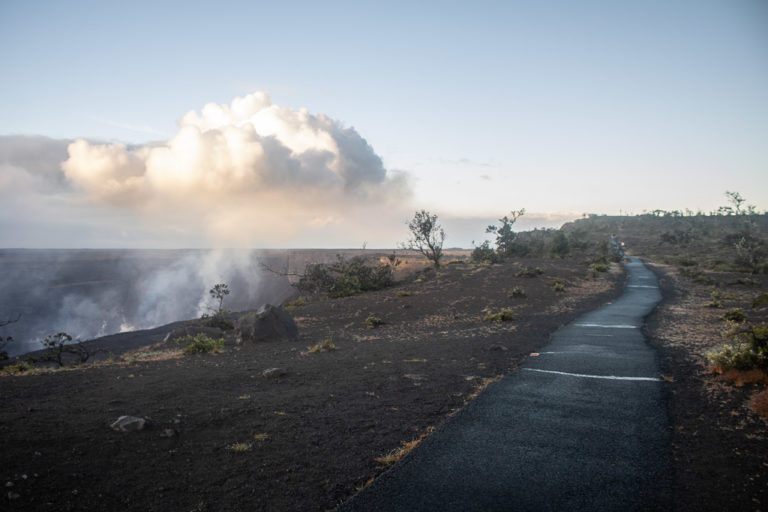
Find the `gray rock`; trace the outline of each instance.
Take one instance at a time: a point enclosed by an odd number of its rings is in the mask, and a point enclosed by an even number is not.
[[[241,343],[280,339],[293,339],[298,337],[298,329],[291,315],[281,307],[267,304],[254,313],[249,313],[244,315],[239,318],[236,324],[236,339]]]
[[[493,344],[488,347],[489,352],[490,351],[507,351],[508,349],[504,345],[498,344]]]
[[[149,427],[150,423],[148,419],[132,416],[124,415],[119,417],[119,418],[109,426],[114,430],[124,432],[139,431]]]
[[[169,438],[175,437],[179,434],[178,433],[175,429],[171,428],[166,428],[160,433],[160,437]]]
[[[282,368],[270,368],[262,371],[262,376],[269,378],[277,378],[286,375],[286,370]]]

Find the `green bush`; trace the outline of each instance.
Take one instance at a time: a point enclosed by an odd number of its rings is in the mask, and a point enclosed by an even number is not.
[[[741,323],[745,322],[747,318],[745,313],[744,313],[743,309],[739,308],[733,308],[728,311],[723,315],[723,319],[727,321],[737,323]]]
[[[570,246],[568,240],[566,236],[562,231],[555,232],[555,234],[549,246],[549,252],[552,257],[563,258],[570,253]]]
[[[34,368],[29,364],[23,361],[20,361],[15,364],[11,364],[6,366],[2,368],[2,373],[15,374],[24,373]]]
[[[174,340],[176,344],[185,345],[181,353],[185,355],[190,355],[202,353],[217,353],[223,350],[224,342],[224,338],[214,339],[204,334],[201,333],[194,336],[190,335],[177,338]]]
[[[475,247],[471,255],[471,261],[474,263],[497,263],[500,259],[498,254],[494,249],[490,247],[490,243],[486,240],[480,245]]]
[[[405,290],[399,290],[396,292],[396,296],[399,297],[408,297],[412,295],[413,294],[409,291]]]
[[[768,325],[763,323],[759,325],[750,325],[731,332],[728,336],[734,339],[734,343],[720,348],[707,354],[707,358],[713,366],[723,369],[732,368],[739,370],[748,370],[757,368],[768,369]]]
[[[223,331],[234,330],[234,322],[230,319],[228,310],[220,309],[222,310],[215,311],[212,315],[204,314],[200,317],[204,326],[221,329]]]
[[[566,290],[566,283],[564,279],[561,278],[551,279],[550,284],[551,288],[556,292],[565,292]]]
[[[487,321],[494,321],[503,322],[516,320],[517,316],[512,310],[505,308],[494,313],[490,310],[487,311],[484,320]]]
[[[366,291],[379,290],[390,286],[394,283],[393,268],[390,264],[370,265],[364,256],[356,256],[347,260],[341,255],[337,255],[337,261],[330,264],[307,264],[304,274],[297,285],[299,289],[312,293],[322,292],[333,298],[345,297]]]
[[[768,305],[768,294],[761,294],[754,299],[752,303],[752,308],[758,308],[763,306]]]
[[[372,313],[366,318],[365,322],[368,327],[368,328],[372,329],[377,327],[383,324],[383,321]]]
[[[527,297],[527,295],[525,291],[522,287],[518,286],[516,286],[509,292],[508,297],[511,298],[523,298]]]

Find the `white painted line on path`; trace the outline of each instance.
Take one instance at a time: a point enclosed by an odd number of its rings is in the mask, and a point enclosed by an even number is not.
[[[627,285],[627,288],[657,288],[657,286],[647,285]]]
[[[528,368],[521,368],[523,370],[561,375],[584,378],[602,379],[611,380],[643,381],[661,382],[663,379],[650,377],[632,377],[610,376],[605,376],[584,374],[580,374],[548,370]]]
[[[583,323],[579,324],[574,324],[574,326],[583,327],[613,328],[635,329],[639,327],[632,325],[627,325],[623,324],[611,325],[591,323]]]
[[[591,337],[612,337],[615,335],[609,334],[584,334],[584,336]]]

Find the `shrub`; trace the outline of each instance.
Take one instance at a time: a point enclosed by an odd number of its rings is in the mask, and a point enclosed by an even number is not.
[[[739,284],[747,286],[759,286],[760,283],[756,280],[752,278],[746,277],[741,277],[743,278],[738,278],[734,283]]]
[[[734,308],[729,310],[723,315],[723,319],[727,321],[737,323],[741,323],[745,322],[747,318],[742,308]]]
[[[564,279],[561,278],[551,279],[550,284],[551,288],[556,292],[565,292],[566,290],[566,283]]]
[[[762,294],[758,296],[752,301],[752,308],[758,308],[763,306],[768,305],[768,294]]]
[[[337,261],[330,264],[309,264],[305,267],[305,271],[298,284],[298,288],[312,293],[325,292],[331,299],[353,295],[357,293],[382,289],[392,285],[394,281],[393,276],[393,267],[388,264],[369,265],[366,256],[356,256],[347,260],[341,255],[337,255]]]
[[[566,256],[570,253],[570,246],[568,240],[566,236],[562,231],[558,231],[554,236],[550,244],[549,248],[549,252],[552,257],[562,258]]]
[[[499,261],[499,257],[495,250],[490,247],[489,241],[485,241],[480,245],[475,247],[471,255],[471,261],[475,263],[495,263]]]
[[[335,345],[331,338],[327,338],[322,343],[318,343],[311,347],[307,347],[307,352],[304,354],[332,351],[336,349]]]
[[[221,309],[216,311],[211,315],[203,314],[201,318],[203,325],[214,328],[218,328],[224,331],[233,330],[235,326],[233,321],[230,319],[228,310]]]
[[[714,288],[711,293],[711,302],[707,304],[708,307],[717,308],[722,308],[724,304],[724,301],[727,297],[723,294],[721,290]]]
[[[24,373],[34,368],[29,364],[23,361],[19,361],[15,364],[11,364],[6,366],[2,368],[2,372],[10,374],[15,374]]]
[[[411,238],[404,244],[405,248],[418,251],[425,256],[428,260],[432,262],[435,268],[439,268],[442,255],[442,248],[445,238],[445,233],[442,227],[437,223],[437,215],[432,215],[427,210],[416,211],[413,219],[407,224],[411,233]]]
[[[383,323],[381,319],[373,314],[372,312],[366,319],[365,322],[369,329],[373,329],[379,326]]]
[[[56,362],[60,368],[64,365],[64,354],[68,353],[75,356],[75,364],[80,363],[84,363],[90,358],[91,354],[87,346],[79,341],[73,343],[73,338],[64,331],[48,336],[40,342],[43,347],[46,351],[42,359]]]
[[[487,321],[494,321],[503,322],[516,320],[517,316],[512,310],[505,308],[494,313],[490,310],[487,311],[484,320]]]
[[[224,338],[214,339],[204,334],[201,333],[194,336],[190,335],[177,338],[174,340],[176,344],[185,345],[181,353],[185,355],[190,355],[202,353],[217,353],[223,350],[224,342]]]
[[[544,274],[544,271],[539,267],[528,267],[526,266],[516,273],[516,277],[527,277],[531,278],[540,275]]]
[[[511,210],[510,217],[505,216],[499,220],[500,226],[491,225],[487,227],[486,232],[496,235],[496,244],[498,252],[501,256],[508,256],[512,254],[513,245],[517,235],[511,228],[517,219],[525,214],[525,208],[518,210]],[[489,250],[487,243],[485,244]]]
[[[754,368],[759,365],[760,359],[756,353],[752,351],[746,343],[739,343],[734,345],[725,345],[706,354],[707,359],[715,370],[721,372],[731,368],[739,370],[748,370]]]
[[[509,292],[508,297],[511,298],[523,298],[527,297],[527,295],[525,291],[522,287],[518,286],[516,286]]]
[[[408,297],[412,295],[413,294],[409,291],[403,290],[399,290],[396,292],[396,296],[399,297]]]

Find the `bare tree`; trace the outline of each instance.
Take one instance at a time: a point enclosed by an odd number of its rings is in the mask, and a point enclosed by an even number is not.
[[[439,268],[442,255],[442,248],[445,238],[445,233],[442,227],[437,223],[437,215],[433,215],[424,209],[416,212],[412,220],[408,224],[412,237],[403,245],[406,249],[418,251],[434,264],[435,268]]]

